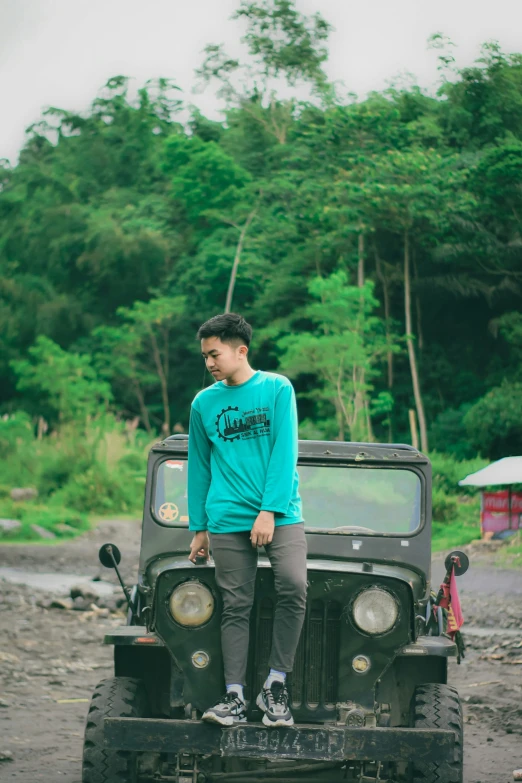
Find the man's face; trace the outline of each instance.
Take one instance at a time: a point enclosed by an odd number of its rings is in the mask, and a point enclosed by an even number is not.
[[[227,343],[223,343],[218,337],[210,337],[201,339],[201,351],[206,363],[207,368],[215,380],[223,380],[231,377],[241,368],[246,356],[246,346],[239,346]]]

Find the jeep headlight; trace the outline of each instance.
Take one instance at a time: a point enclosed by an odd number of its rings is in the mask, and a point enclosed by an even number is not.
[[[175,621],[181,625],[187,627],[196,627],[202,625],[208,621],[214,612],[214,599],[212,594],[209,589],[200,582],[196,581],[189,581],[183,583],[174,589],[169,600],[169,605],[171,614]]]
[[[370,634],[381,634],[390,630],[396,622],[398,615],[398,604],[395,598],[391,594],[384,590],[377,588],[369,588],[360,593],[354,602],[352,609],[353,617],[356,624],[363,632]]]

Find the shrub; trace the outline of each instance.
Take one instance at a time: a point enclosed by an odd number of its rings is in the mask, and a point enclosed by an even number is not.
[[[0,417],[0,449],[4,459],[8,456],[16,453],[22,443],[29,443],[33,438],[33,429],[30,418],[25,412],[21,411],[11,415],[7,415]]]
[[[122,456],[119,462],[119,466],[126,471],[137,474],[144,473],[146,463],[146,459],[142,453],[130,452]]]
[[[67,447],[63,449],[63,444],[56,443],[56,448],[45,456],[45,460],[42,461],[38,481],[38,487],[41,495],[47,496],[66,485],[77,476],[86,472],[92,466],[92,458],[85,454],[81,448],[76,449]]]
[[[454,548],[459,548],[481,537],[480,522],[480,501],[478,497],[473,498],[462,496],[458,498],[449,498],[455,500],[456,508],[450,519],[446,519],[441,521],[435,518],[432,524],[432,548],[434,552]],[[441,490],[436,490],[433,495],[437,495]]]
[[[304,419],[299,425],[299,438],[305,440],[333,440],[337,439],[339,427],[334,418],[319,420]]]
[[[85,472],[73,476],[65,486],[54,493],[52,502],[90,513],[119,513],[137,510],[142,505],[144,477],[133,476],[129,471],[108,470],[104,465],[96,464],[91,466]]]
[[[479,470],[487,465],[488,461],[479,457],[469,460],[458,461],[454,456],[437,452],[432,452],[429,456],[432,464],[433,482],[434,489],[440,489],[449,494],[475,494],[477,490],[472,487],[459,487],[458,482],[463,479],[467,475]]]
[[[491,389],[469,409],[464,418],[464,423],[471,441],[475,447],[495,460],[502,457],[520,453],[522,449],[522,383],[514,383],[504,380],[500,386]]]
[[[150,435],[130,430],[125,423],[109,415],[90,421],[86,430],[79,434],[74,424],[66,425],[39,440],[35,436],[29,417],[24,412],[0,420],[0,442],[9,458],[0,461],[0,516],[21,520],[22,528],[8,537],[35,539],[39,537],[29,527],[35,523],[60,535],[69,535],[69,530],[58,526],[65,524],[73,530],[84,530],[87,525],[87,513],[105,514],[137,512],[142,507],[147,458],[146,454],[150,445]],[[14,486],[29,486],[37,488],[39,495],[36,501],[26,504],[13,504],[8,493]]]
[[[458,500],[456,496],[450,496],[440,488],[434,486],[432,496],[432,517],[434,521],[444,523],[452,522],[456,520],[458,513]]]

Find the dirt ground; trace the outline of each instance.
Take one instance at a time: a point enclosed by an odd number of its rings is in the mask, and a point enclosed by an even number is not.
[[[116,597],[105,600],[109,609],[92,611],[89,598],[79,595],[74,609],[51,607],[51,597],[34,587],[13,585],[0,579],[0,760],[0,781],[19,783],[81,783],[81,750],[87,702],[97,681],[112,674],[112,649],[100,645],[106,628],[124,623],[123,610],[117,611]],[[493,555],[476,548],[480,554],[471,553],[472,567],[459,582],[465,620],[466,657],[460,666],[451,663],[450,682],[459,688],[465,709],[465,783],[511,783],[513,769],[522,767],[522,570],[503,570],[493,566]],[[140,531],[138,523],[106,521],[80,539],[59,546],[0,545],[0,568],[21,569],[30,574],[76,574],[116,582],[115,574],[100,567],[97,560],[98,547],[107,540],[117,544],[123,552],[122,569],[127,584],[135,580]],[[442,558],[434,559],[434,582],[443,573]]]

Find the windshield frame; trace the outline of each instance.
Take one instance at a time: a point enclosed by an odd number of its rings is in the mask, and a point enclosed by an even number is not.
[[[427,518],[427,484],[426,477],[419,465],[415,465],[410,462],[398,463],[384,462],[380,460],[366,460],[357,462],[340,459],[323,459],[300,457],[296,468],[303,466],[343,469],[368,470],[407,470],[412,472],[419,478],[421,495],[420,504],[420,519],[418,527],[414,531],[402,532],[376,532],[346,531],[339,528],[326,529],[307,526],[305,520],[305,534],[315,536],[321,535],[326,536],[338,535],[344,537],[356,537],[407,539],[416,537],[425,529]],[[155,523],[164,529],[177,530],[189,530],[189,524],[177,522],[173,524],[167,524],[156,516],[155,506],[158,475],[161,465],[170,460],[174,459],[185,462],[188,468],[188,457],[186,453],[176,455],[164,453],[164,458],[157,463],[152,477],[150,501],[150,514]]]

